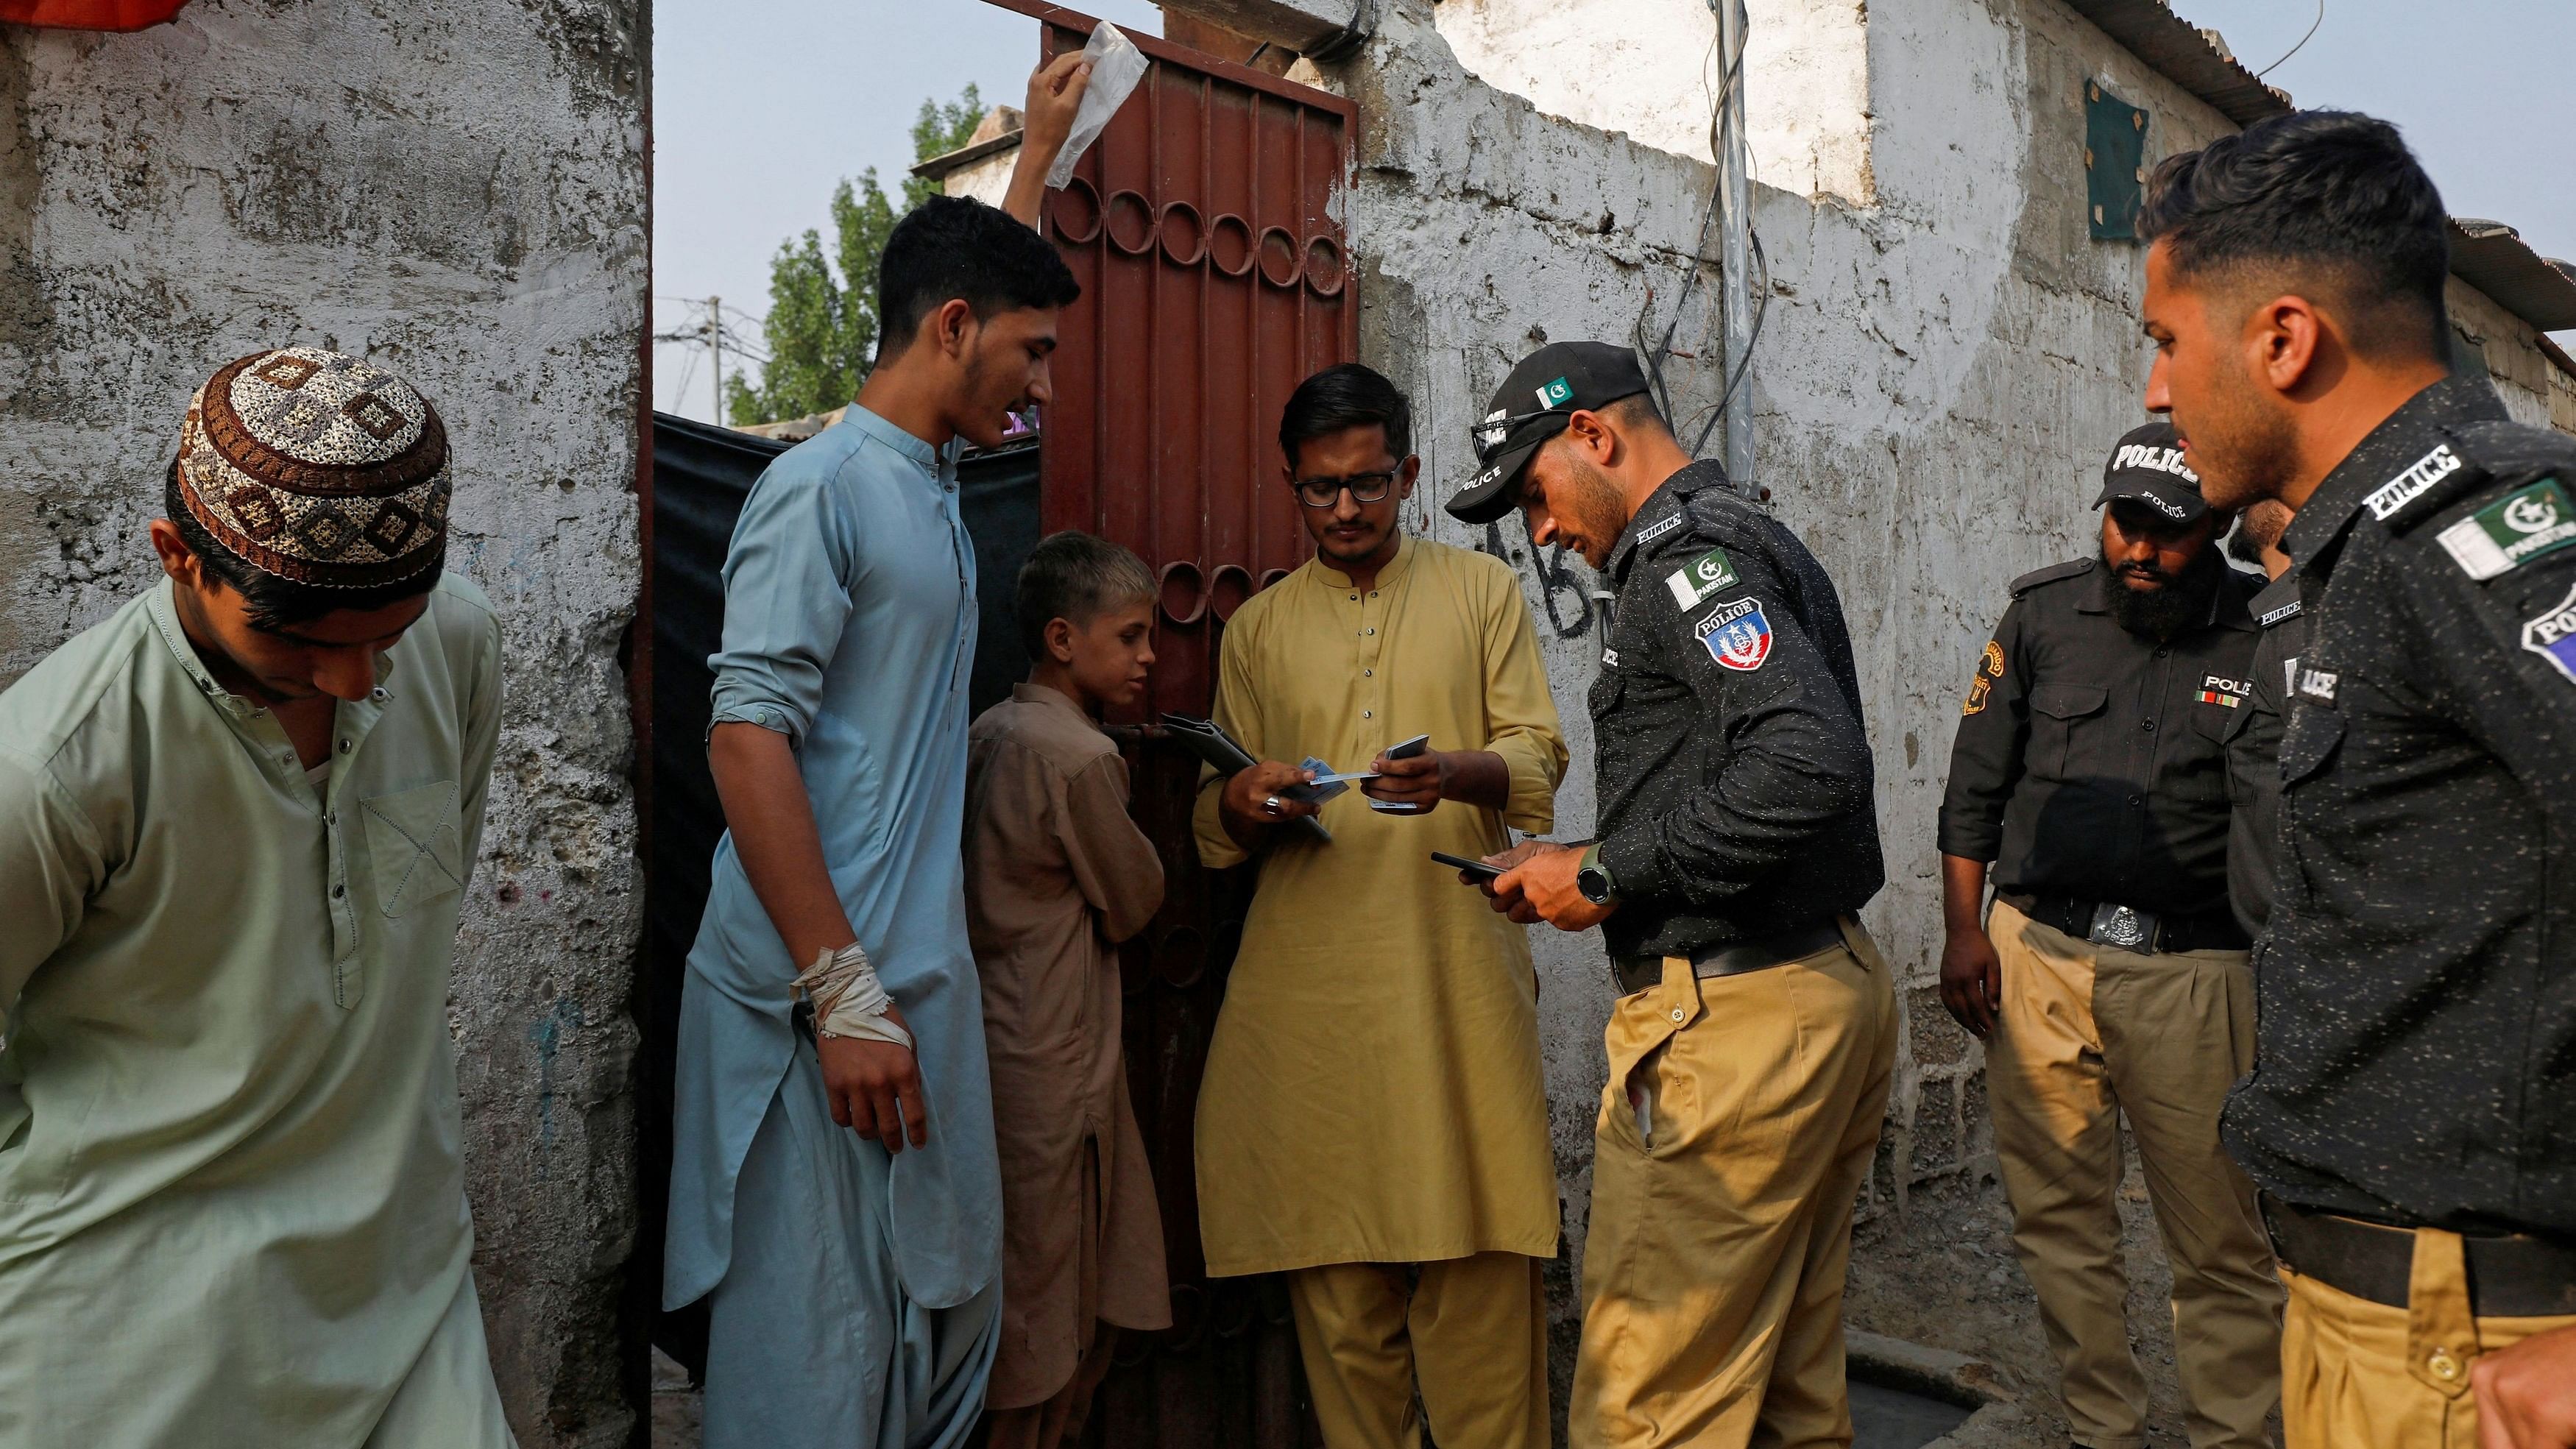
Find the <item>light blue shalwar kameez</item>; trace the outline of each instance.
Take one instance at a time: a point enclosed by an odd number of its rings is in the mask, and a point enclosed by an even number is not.
[[[712,1295],[703,1444],[715,1449],[950,1449],[974,1428],[999,1327],[1000,1198],[977,978],[965,932],[960,839],[967,756],[968,688],[977,619],[972,545],[961,520],[953,458],[855,405],[842,422],[773,461],[748,496],[725,562],[726,607],[712,718],[776,729],[794,741],[828,866],[849,920],[915,1035],[931,1140],[895,1155],[831,1122],[813,1047],[791,1024],[793,962],[750,887],[728,833],[714,855],[711,892],[688,966],[679,1028],[674,1153],[663,1301],[672,1308]]]

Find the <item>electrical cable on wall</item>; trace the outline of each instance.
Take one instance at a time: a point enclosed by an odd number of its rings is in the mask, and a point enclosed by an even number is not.
[[[1690,423],[1674,409],[1664,364],[1679,353],[1672,344],[1703,265],[1710,264],[1706,254],[1710,233],[1721,214],[1724,194],[1724,159],[1733,129],[1732,106],[1744,62],[1744,41],[1740,35],[1731,55],[1726,58],[1712,110],[1710,131],[1713,168],[1711,195],[1694,239],[1692,259],[1660,337],[1650,344],[1646,334],[1655,304],[1651,289],[1631,331],[1660,411],[1674,421],[1677,434]],[[1745,218],[1750,257],[1758,273],[1759,287],[1747,286],[1755,310],[1741,365],[1730,371],[1720,356],[1719,371],[1724,384],[1716,402],[1699,415],[1707,419],[1690,445],[1692,456],[1698,456],[1749,370],[1752,351],[1759,340],[1770,291],[1767,257],[1749,215]],[[1754,161],[1748,144],[1744,155],[1749,176]],[[1729,0],[1709,0],[1712,13]],[[1740,487],[1750,487],[1750,479],[1732,480]]]

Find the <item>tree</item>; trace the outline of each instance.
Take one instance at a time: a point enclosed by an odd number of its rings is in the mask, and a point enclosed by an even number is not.
[[[771,264],[770,307],[763,327],[768,358],[756,387],[736,371],[724,379],[727,416],[737,425],[797,417],[841,407],[850,401],[873,362],[879,329],[875,292],[876,273],[884,245],[899,216],[940,191],[937,183],[908,175],[901,184],[899,212],[872,167],[837,184],[830,201],[832,244],[828,257],[821,232],[812,228],[780,246]],[[943,105],[925,98],[911,131],[916,162],[965,146],[985,113],[977,87],[969,83],[957,100]]]

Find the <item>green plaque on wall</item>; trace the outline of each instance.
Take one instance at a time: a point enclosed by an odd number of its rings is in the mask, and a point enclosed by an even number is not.
[[[2146,112],[2128,103],[2095,81],[2087,81],[2085,103],[2086,127],[2085,158],[2089,235],[2095,239],[2134,240],[2144,192]]]

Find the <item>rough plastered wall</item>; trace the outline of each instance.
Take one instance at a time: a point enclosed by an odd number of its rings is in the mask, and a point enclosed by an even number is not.
[[[171,24],[125,37],[0,26],[0,499],[0,685],[157,578],[144,534],[191,390],[221,362],[264,346],[305,341],[372,356],[420,384],[451,429],[458,482],[451,561],[488,590],[506,622],[508,714],[448,1008],[460,1068],[482,1300],[512,1424],[527,1446],[624,1444],[633,1420],[619,1359],[619,1276],[632,1236],[628,997],[638,920],[627,696],[617,652],[638,587],[635,432],[646,283],[643,5],[625,0],[555,2],[196,0]]]
[[[1746,86],[1770,290],[1753,375],[1760,482],[1834,575],[1853,624],[1875,751],[1890,881],[1867,920],[1900,976],[1906,1023],[1888,1129],[1862,1211],[1849,1312],[1853,1324],[1985,1359],[2027,1397],[1985,1443],[2064,1443],[2065,1425],[2047,1403],[2054,1381],[1993,1171],[1977,1048],[1940,1010],[1933,988],[1940,932],[1934,821],[1965,676],[2019,572],[2094,549],[2090,499],[2104,450],[2137,421],[2149,351],[2136,326],[2142,250],[2086,236],[2083,87],[2096,78],[2153,113],[2150,155],[2202,144],[2229,126],[2051,0],[1755,0]],[[1347,214],[1363,278],[1362,354],[1412,390],[1432,497],[1473,471],[1465,430],[1511,362],[1546,338],[1629,338],[1651,293],[1658,333],[1683,280],[1713,176],[1703,163],[1706,96],[1681,60],[1707,44],[1699,0],[1621,0],[1633,22],[1587,32],[1610,52],[1585,53],[1580,31],[1519,0],[1387,0],[1372,44],[1320,78],[1360,101],[1363,136]],[[1560,1374],[1576,1327],[1571,1275],[1586,1225],[1592,1119],[1605,1072],[1599,1033],[1610,1003],[1598,939],[1537,931],[1542,1028],[1569,1249],[1553,1302]],[[1413,522],[1436,535],[1499,549],[1522,566],[1577,765],[1558,801],[1561,836],[1588,834],[1594,806],[1585,695],[1601,648],[1591,575],[1577,559],[1534,556],[1510,524],[1470,536],[1427,503]],[[2155,1384],[2158,1435],[2179,1435],[2162,1268],[2134,1174],[2126,1196],[2133,1327]],[[1632,52],[1678,67],[1688,125],[1643,112],[1620,67]],[[1708,269],[1674,339],[1681,352],[1716,356]],[[1677,389],[1687,442],[1713,393],[1708,363],[1683,359]],[[1507,72],[1548,97],[1537,105],[1486,82]],[[1544,56],[1510,59],[1509,36],[1526,31]],[[1244,26],[1262,7],[1211,0]],[[1484,79],[1461,63],[1452,36],[1475,49]]]
[[[2453,330],[2484,357],[2491,380],[2513,419],[2534,426],[2557,426],[2576,433],[2576,418],[2553,416],[2553,393],[2569,391],[2576,381],[2541,352],[2537,330],[2455,275],[2447,284],[2448,302]]]

